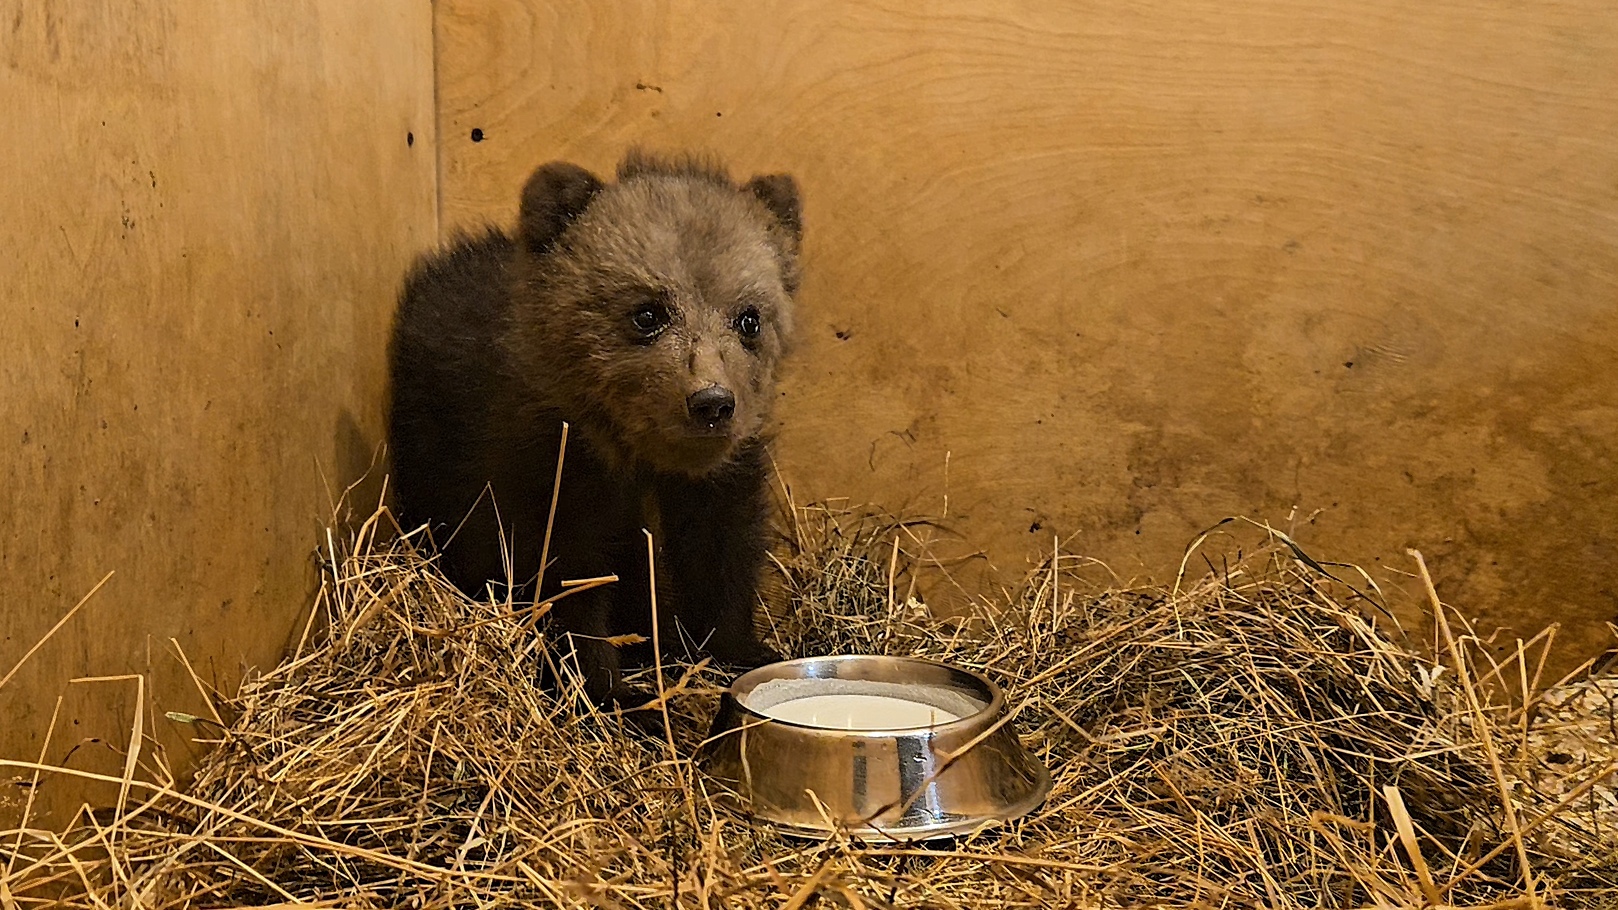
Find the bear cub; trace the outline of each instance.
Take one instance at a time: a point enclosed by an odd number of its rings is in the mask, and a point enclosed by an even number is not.
[[[651,660],[649,644],[620,649],[604,639],[625,633],[652,634],[645,528],[656,538],[660,640],[666,653],[705,651],[724,664],[746,668],[780,659],[757,639],[754,623],[770,506],[764,436],[776,392],[777,371],[792,334],[802,223],[797,185],[789,175],[760,175],[738,186],[719,165],[695,158],[662,158],[631,151],[611,184],[570,163],[539,166],[522,190],[517,230],[461,238],[417,263],[403,289],[390,344],[390,441],[398,510],[406,527],[430,526],[449,580],[474,597],[512,581],[519,599],[554,597],[565,580],[617,574],[621,581],[557,600],[551,622],[571,636],[589,696],[599,704],[633,708],[647,698],[622,683],[622,666]],[[563,422],[570,429],[550,548],[551,565],[539,572]]]

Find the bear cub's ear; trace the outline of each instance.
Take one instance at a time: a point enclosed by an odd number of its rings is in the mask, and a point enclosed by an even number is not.
[[[581,167],[565,162],[552,162],[539,167],[529,178],[522,191],[519,220],[519,239],[533,255],[541,255],[548,251],[571,221],[581,214],[603,186],[601,180]]]
[[[792,176],[786,174],[756,175],[744,185],[743,189],[758,198],[788,231],[794,239],[801,240],[802,228],[801,206],[797,184]]]

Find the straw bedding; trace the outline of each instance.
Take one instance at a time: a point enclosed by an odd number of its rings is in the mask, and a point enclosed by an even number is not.
[[[407,536],[379,543],[376,519],[330,560],[315,618],[293,657],[213,707],[218,717],[170,716],[219,744],[182,792],[152,760],[131,761],[124,802],[61,833],[28,827],[3,834],[3,906],[157,907],[310,904],[352,907],[1231,907],[1618,907],[1618,837],[1589,801],[1612,781],[1611,753],[1588,755],[1549,786],[1530,719],[1541,698],[1491,699],[1535,662],[1525,648],[1502,659],[1460,625],[1443,638],[1436,663],[1401,644],[1369,591],[1342,570],[1317,563],[1273,531],[1251,555],[1165,589],[1109,589],[1086,584],[1078,558],[1055,555],[1015,595],[963,617],[937,619],[900,589],[917,536],[913,525],[819,507],[795,511],[790,553],[778,563],[792,607],[775,621],[774,642],[788,654],[855,652],[929,655],[981,669],[1007,688],[1025,744],[1052,769],[1056,782],[1045,806],[1022,822],[941,843],[906,846],[798,842],[751,823],[687,759],[705,734],[723,678],[706,664],[669,663],[661,675],[671,737],[663,740],[534,683],[544,669],[567,676],[567,663],[523,604],[468,600],[449,586]]]

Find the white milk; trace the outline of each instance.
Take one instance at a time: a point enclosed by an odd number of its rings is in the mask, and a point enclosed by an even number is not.
[[[922,702],[881,695],[843,694],[827,694],[810,696],[782,702],[760,712],[774,719],[816,727],[857,731],[900,730],[926,727],[958,720],[959,715]]]

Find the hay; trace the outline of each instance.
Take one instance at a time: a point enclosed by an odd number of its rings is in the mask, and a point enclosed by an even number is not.
[[[123,782],[129,798],[108,813],[84,813],[66,833],[24,827],[0,835],[2,906],[154,907],[313,904],[350,907],[553,906],[652,907],[1122,907],[1618,906],[1614,840],[1570,808],[1604,773],[1549,794],[1530,786],[1527,713],[1488,702],[1491,684],[1511,677],[1463,625],[1445,666],[1426,661],[1374,625],[1375,603],[1275,534],[1254,554],[1177,589],[1092,589],[1072,556],[1053,556],[1015,597],[960,619],[937,619],[898,589],[914,528],[866,515],[810,507],[794,514],[794,553],[779,563],[794,606],[777,623],[774,642],[788,653],[862,652],[928,655],[982,669],[1009,690],[1026,743],[1055,773],[1049,802],[1024,822],[926,847],[797,842],[749,824],[687,759],[705,733],[723,679],[705,664],[665,667],[672,740],[653,739],[585,705],[573,686],[559,696],[534,685],[541,672],[569,674],[521,604],[470,601],[451,588],[406,538],[376,543],[374,520],[331,563],[311,627],[291,660],[246,684],[210,718],[170,715],[218,743],[182,793],[146,748]]]

